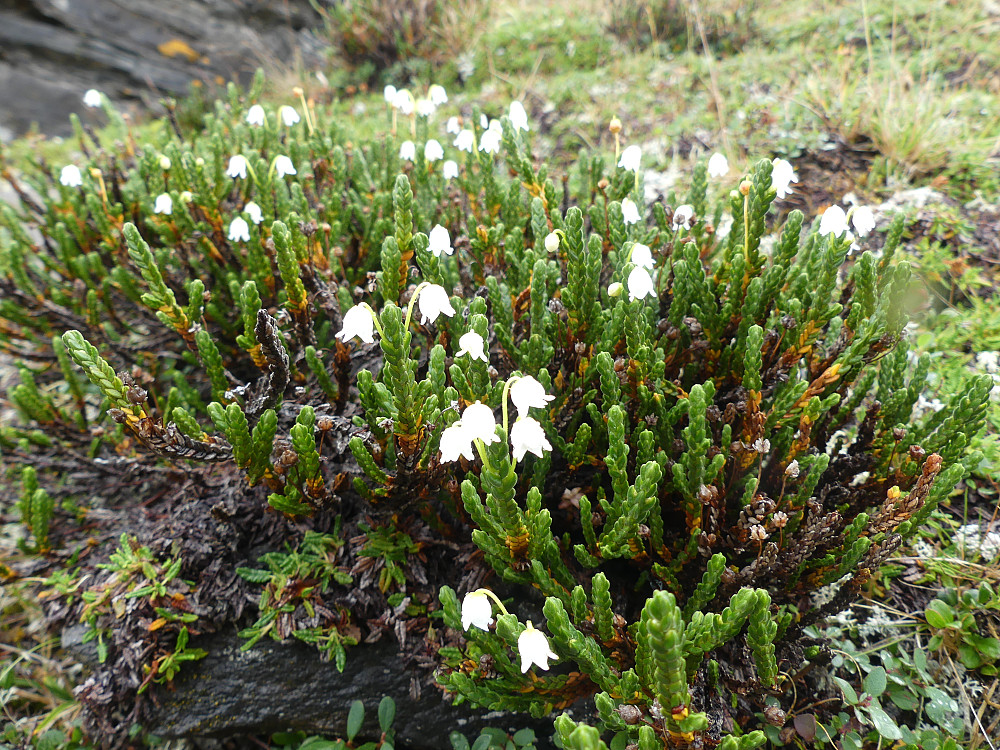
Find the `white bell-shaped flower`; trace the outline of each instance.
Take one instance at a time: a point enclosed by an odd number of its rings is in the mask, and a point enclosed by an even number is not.
[[[729,164],[725,155],[717,152],[710,157],[707,167],[707,173],[709,177],[716,178],[724,177],[729,171]]]
[[[234,242],[241,241],[246,242],[250,240],[249,224],[241,217],[236,217],[231,222],[228,233],[228,239]]]
[[[630,198],[625,198],[622,202],[621,206],[623,215],[623,220],[626,225],[636,224],[640,222],[641,218],[636,203]]]
[[[459,349],[455,354],[455,358],[464,355],[474,359],[480,359],[485,362],[490,362],[485,352],[485,342],[482,336],[478,333],[474,331],[469,331],[461,336],[459,340]]]
[[[90,108],[96,108],[102,106],[102,96],[101,92],[95,89],[88,89],[83,96],[83,103]]]
[[[59,180],[62,185],[69,187],[74,187],[82,185],[82,175],[80,169],[75,165],[71,164],[62,168]]]
[[[343,317],[343,329],[334,336],[342,341],[346,341],[356,337],[366,343],[371,344],[375,342],[374,334],[375,330],[373,317],[371,312],[364,304],[356,305],[346,312]]]
[[[168,215],[172,214],[172,210],[173,204],[171,196],[167,193],[161,193],[156,198],[154,204],[154,213]]]
[[[641,147],[635,145],[629,145],[622,153],[618,162],[618,166],[630,172],[638,172],[642,155]]]
[[[453,144],[458,150],[472,153],[475,146],[475,136],[472,130],[468,129],[463,129],[458,134],[453,143]]]
[[[442,433],[439,445],[442,462],[455,462],[462,456],[471,461],[475,459],[475,454],[472,443],[472,436],[464,428],[461,419],[445,429]]]
[[[651,250],[647,245],[640,243],[635,243],[632,248],[631,255],[631,262],[648,270],[652,270],[655,265]]]
[[[406,140],[400,145],[399,158],[403,160],[412,162],[415,161],[416,155],[416,150],[414,142],[409,140]]]
[[[264,109],[261,104],[256,104],[251,106],[246,115],[245,119],[247,123],[253,126],[261,126],[265,124],[266,120],[266,114]]]
[[[516,130],[528,131],[529,130],[527,113],[523,105],[520,101],[515,100],[511,102],[509,109],[509,119],[512,127]]]
[[[455,160],[446,160],[442,166],[442,175],[446,181],[459,176],[459,166]]]
[[[500,151],[502,139],[502,129],[497,121],[495,120],[490,123],[490,127],[485,130],[480,139],[479,150],[490,154],[494,154]]]
[[[551,451],[552,447],[547,439],[542,425],[535,418],[521,416],[515,421],[511,428],[510,436],[515,462],[522,461],[527,451],[540,458],[543,457],[545,451]]]
[[[455,312],[446,291],[442,286],[435,284],[429,284],[420,290],[417,302],[422,324],[435,321],[442,314],[448,317],[454,316]]]
[[[875,227],[876,221],[874,213],[870,207],[864,206],[859,206],[854,209],[851,219],[853,225],[859,237],[863,237],[870,233]]]
[[[681,228],[686,229],[690,229],[694,215],[694,207],[689,204],[683,204],[675,209],[673,214],[672,227],[674,231],[679,231]]]
[[[451,243],[449,231],[443,226],[438,224],[433,227],[428,236],[428,250],[438,257],[443,253],[447,255],[451,255],[455,252]]]
[[[239,178],[246,178],[248,165],[245,157],[238,153],[230,158],[226,172],[227,176],[234,179]]]
[[[452,116],[447,120],[446,125],[446,132],[450,134],[457,135],[461,130],[458,116]]]
[[[509,394],[511,400],[520,415],[527,416],[530,408],[546,408],[548,403],[554,400],[554,396],[546,394],[544,386],[531,375],[519,377],[510,385]]]
[[[438,84],[432,84],[428,90],[428,97],[437,107],[448,102],[448,96],[444,87]]]
[[[560,242],[560,238],[557,232],[549,232],[544,239],[544,246],[547,252],[554,253],[559,250]]]
[[[397,90],[393,99],[393,105],[403,116],[408,116],[414,113],[415,101],[410,91],[406,89]]]
[[[432,100],[428,98],[421,98],[416,100],[415,107],[417,115],[426,118],[431,116],[436,110],[436,106]]]
[[[258,204],[254,202],[248,202],[243,209],[243,213],[245,213],[255,225],[259,225],[263,219],[262,210]]]
[[[778,198],[783,199],[794,190],[790,187],[791,183],[797,183],[798,179],[797,175],[792,166],[787,160],[775,158],[772,163],[772,186],[775,190]]]
[[[464,433],[472,440],[479,440],[488,445],[500,441],[500,437],[496,435],[496,423],[492,408],[477,401],[465,409],[461,417]]]
[[[397,91],[396,87],[390,84],[385,86],[383,91],[383,95],[384,99],[388,104],[393,105],[396,97]]]
[[[819,233],[824,236],[832,234],[838,237],[842,235],[849,230],[847,218],[845,211],[839,206],[835,204],[826,209],[820,220]]]
[[[463,629],[467,631],[471,627],[476,627],[487,632],[494,621],[492,614],[492,603],[487,595],[481,589],[466,594],[463,600],[461,612]]]
[[[443,148],[439,141],[432,139],[426,142],[424,149],[425,160],[429,162],[434,162],[444,158],[444,153]]]
[[[518,636],[518,651],[521,661],[521,673],[526,673],[533,664],[544,670],[549,670],[548,660],[556,660],[560,657],[552,651],[545,634],[533,627],[531,621],[527,621],[525,630]]]
[[[284,105],[278,110],[283,123],[287,127],[291,127],[300,121],[300,117],[295,108],[288,105]]]
[[[641,266],[636,266],[630,273],[627,280],[627,285],[630,301],[638,299],[643,299],[647,296],[656,296],[656,292],[651,275],[647,269]]]
[[[297,174],[296,169],[291,159],[285,155],[278,155],[274,160],[275,172],[279,178],[283,178],[287,175],[293,175]]]

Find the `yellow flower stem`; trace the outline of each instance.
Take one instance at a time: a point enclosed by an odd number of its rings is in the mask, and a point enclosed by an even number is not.
[[[422,289],[428,286],[429,282],[423,282],[417,286],[409,302],[405,319],[404,329],[408,329],[411,321],[413,307]]]
[[[306,99],[303,91],[299,88],[299,97],[302,104],[307,127],[310,135],[314,135],[314,128],[308,103]]]
[[[485,444],[479,439],[477,438],[473,441],[485,467],[492,472],[495,471],[494,468],[489,460]]]
[[[509,391],[512,385],[519,380],[521,376],[514,376],[509,378],[505,384],[502,396],[502,423],[505,431],[509,436],[508,421],[508,399]]]
[[[745,261],[747,266],[746,273],[750,272],[749,271],[749,223],[748,219],[749,215],[749,192],[744,197],[744,204],[743,208],[744,218],[744,253]]]
[[[259,188],[260,186],[258,178],[255,171],[249,161],[244,157],[246,164],[246,168],[255,186]],[[273,163],[272,166],[273,169]]]
[[[483,594],[490,598],[497,606],[504,615],[510,615],[510,614],[501,601],[493,592],[485,588],[481,588],[471,593]]]
[[[90,168],[90,176],[98,181],[99,187],[99,191],[102,197],[102,202],[107,207],[108,201],[105,185],[101,171],[97,168]]]
[[[360,305],[364,307],[370,314],[372,318],[377,331],[381,337],[384,337],[384,331],[379,319],[375,312],[367,302],[361,302]]]

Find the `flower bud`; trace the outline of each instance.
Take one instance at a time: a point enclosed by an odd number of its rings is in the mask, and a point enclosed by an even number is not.
[[[171,169],[171,160],[166,155],[161,155],[159,159],[159,164],[161,168],[165,171]]]
[[[608,292],[609,296],[613,298],[617,297],[621,295],[623,290],[623,284],[619,282],[615,282],[608,286]]]
[[[556,252],[559,248],[560,242],[559,235],[555,232],[551,232],[544,238],[544,245],[547,252],[552,253]]]
[[[622,128],[622,122],[617,116],[613,116],[609,124],[609,131],[613,134],[617,134],[621,132]]]
[[[751,187],[751,181],[744,179],[739,186],[739,192],[744,196],[748,195]]]

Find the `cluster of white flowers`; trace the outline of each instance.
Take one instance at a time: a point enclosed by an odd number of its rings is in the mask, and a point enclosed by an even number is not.
[[[864,237],[874,229],[876,223],[873,211],[868,207],[862,206],[851,209],[850,214],[838,205],[834,204],[827,208],[821,218],[820,222],[819,233],[824,236],[831,234],[837,237],[847,234],[850,240],[855,237],[850,231],[850,224],[853,224],[858,237]]]
[[[428,89],[425,96],[417,98],[407,89],[398,89],[392,85],[384,86],[383,97],[386,103],[400,114],[407,116],[415,115],[427,118],[434,114],[438,107],[448,102],[448,96],[444,87],[438,84],[432,84]]]
[[[521,672],[526,673],[534,664],[543,670],[549,670],[549,660],[556,660],[560,658],[552,650],[546,635],[535,628],[529,619],[518,638],[517,648],[521,663]],[[504,614],[508,614],[494,594],[486,589],[479,589],[466,594],[463,600],[461,613],[463,629],[468,630],[473,626],[487,632],[494,621],[491,598],[496,600]]]
[[[532,376],[515,376],[508,384],[507,391],[519,415],[510,430],[510,438],[515,462],[523,460],[527,452],[542,458],[545,451],[551,451],[552,447],[545,436],[544,429],[538,421],[528,415],[531,408],[544,408],[554,397],[546,394],[543,386]],[[467,407],[458,420],[443,431],[440,442],[441,460],[445,462],[455,461],[462,456],[472,461],[475,456],[473,445],[477,440],[488,446],[500,440],[496,433],[497,424],[491,408],[478,401]],[[463,354],[480,355],[485,359],[484,342],[478,334],[471,332],[464,335],[459,342],[462,349],[456,356]]]

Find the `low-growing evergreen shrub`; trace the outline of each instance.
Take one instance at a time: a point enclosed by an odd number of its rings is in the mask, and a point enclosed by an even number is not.
[[[245,639],[298,637],[349,671],[351,647],[374,625],[358,613],[384,607],[390,625],[439,656],[438,680],[455,695],[486,708],[555,714],[584,697],[594,709],[555,720],[564,748],[602,748],[614,735],[630,746],[753,748],[765,742],[764,727],[783,725],[795,689],[841,695],[828,679],[830,650],[806,629],[855,602],[874,573],[978,461],[967,442],[982,426],[991,378],[971,378],[936,412],[910,417],[927,380],[928,358],[909,359],[900,306],[910,269],[893,261],[903,221],[892,224],[881,247],[853,255],[850,233],[821,232],[796,211],[771,232],[772,162],[759,160],[718,205],[711,202],[706,166],[696,166],[687,196],[643,207],[638,156],[584,155],[574,175],[553,177],[529,152],[532,132],[520,106],[489,126],[473,111],[455,147],[440,148],[445,118],[413,120],[416,144],[383,133],[355,144],[320,109],[266,111],[233,88],[195,134],[166,131],[152,143],[136,144],[121,124],[117,146],[102,149],[78,128],[81,158],[73,168],[45,167],[12,178],[22,205],[0,207],[0,341],[20,361],[21,382],[8,394],[21,419],[0,432],[4,452],[23,478],[19,512],[31,535],[25,546],[66,567],[49,578],[50,595],[87,623],[108,667],[130,676],[124,693],[167,681],[202,654],[188,642],[210,616],[191,565],[164,545],[125,536],[93,581],[74,580],[80,518],[98,526],[147,502],[142,476],[170,465],[179,509],[202,483],[237,488],[243,504],[211,510],[222,534],[255,517],[267,533],[231,542],[270,550],[238,571],[261,597],[256,612],[236,613]],[[101,497],[83,500],[67,475],[88,463],[127,472],[136,488],[101,513]],[[117,658],[126,647],[114,634],[132,617],[150,643],[142,663]],[[816,718],[839,727],[835,701]]]

